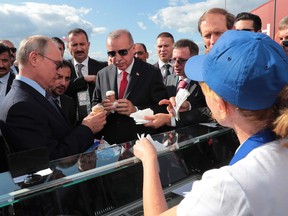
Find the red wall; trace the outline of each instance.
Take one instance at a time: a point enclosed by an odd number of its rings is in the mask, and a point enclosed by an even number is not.
[[[255,9],[254,9],[250,12],[257,15],[261,17],[262,23],[262,31],[271,37],[277,39],[275,37],[276,33],[277,35],[278,25],[280,21],[283,17],[288,16],[288,0],[269,0],[269,1]],[[276,12],[274,16],[274,11],[276,11]],[[275,9],[274,5],[276,5]],[[275,20],[274,18],[275,15]]]

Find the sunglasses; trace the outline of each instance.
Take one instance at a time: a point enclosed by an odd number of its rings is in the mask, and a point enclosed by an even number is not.
[[[126,56],[127,55],[129,50],[132,48],[133,44],[129,47],[131,48],[125,49],[124,49],[116,51],[108,51],[107,54],[109,57],[115,57],[117,52],[120,56]]]
[[[246,28],[242,29],[236,29],[239,31],[254,31],[254,29],[249,29]]]
[[[14,47],[10,47],[12,48],[9,48],[12,53],[16,53],[17,49]]]
[[[176,64],[177,63],[181,65],[184,65],[188,59],[172,59],[172,64]]]
[[[63,67],[63,62],[61,61],[57,61],[50,58],[46,56],[39,53],[38,52],[39,55],[51,61],[55,64],[56,68],[56,70],[58,70]]]

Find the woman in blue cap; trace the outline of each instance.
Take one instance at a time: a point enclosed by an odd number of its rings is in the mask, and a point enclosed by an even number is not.
[[[139,139],[134,147],[134,154],[142,161],[144,170],[143,201],[145,215],[214,215],[257,215],[261,216],[282,215],[287,215],[288,209],[287,201],[288,193],[288,89],[288,60],[282,48],[265,34],[240,31],[227,31],[221,36],[208,55],[196,56],[188,60],[185,67],[185,71],[190,79],[199,81],[212,115],[221,125],[234,129],[241,144],[237,150],[229,165],[218,169],[213,169],[204,173],[201,180],[194,182],[192,188],[179,205],[168,210],[158,173],[157,152],[151,143],[145,138]]]

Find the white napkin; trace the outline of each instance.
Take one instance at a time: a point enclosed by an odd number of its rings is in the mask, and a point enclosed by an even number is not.
[[[178,122],[179,118],[179,110],[184,101],[187,99],[190,94],[187,89],[179,89],[179,90],[176,95],[175,99],[176,105],[176,107],[174,107],[175,113],[175,118]]]
[[[153,109],[152,111],[150,108],[146,108],[148,109],[140,110],[139,110],[131,114],[130,113],[130,117],[132,117],[136,123],[137,124],[144,124],[149,122],[149,120],[144,120],[144,116],[150,116],[154,115]]]
[[[167,146],[164,145],[156,140],[153,140],[153,139],[150,134],[147,134],[146,137],[151,143],[155,148],[157,152],[166,151],[168,150]],[[142,133],[140,137],[138,133],[137,135],[139,140],[141,139],[139,138],[143,138],[146,136],[143,134]]]

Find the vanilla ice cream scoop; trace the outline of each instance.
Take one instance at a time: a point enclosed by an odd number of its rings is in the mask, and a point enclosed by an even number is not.
[[[100,104],[98,104],[92,107],[92,112],[93,114],[97,114],[103,111],[104,111],[104,107]]]
[[[108,99],[112,102],[116,101],[115,100],[115,91],[111,90],[109,91],[107,91],[106,94],[107,99]]]

